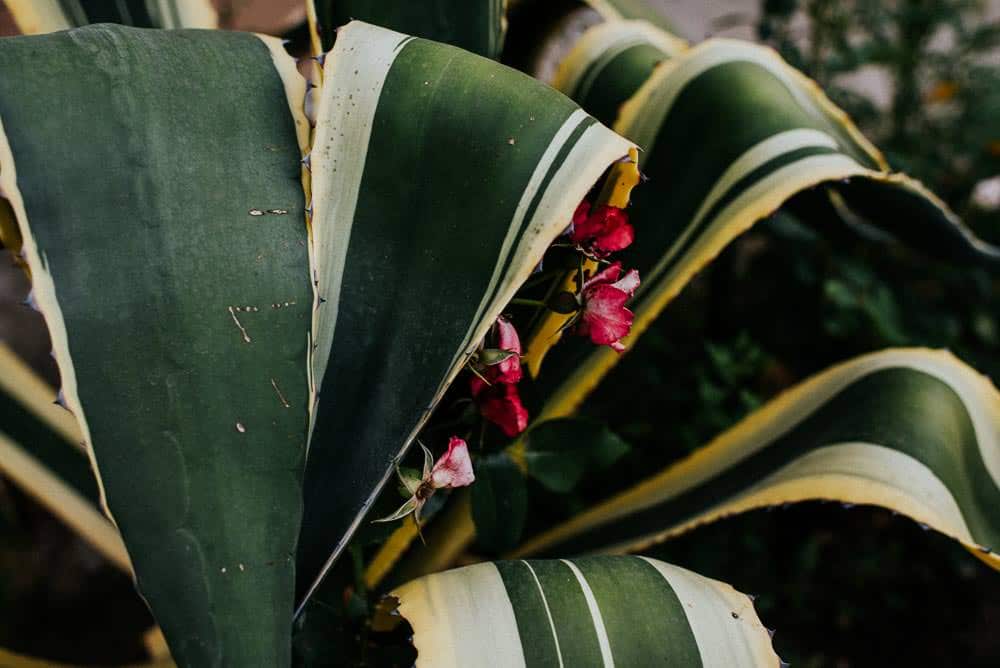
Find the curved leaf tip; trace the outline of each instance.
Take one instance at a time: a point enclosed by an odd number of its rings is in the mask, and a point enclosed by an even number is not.
[[[475,565],[422,577],[391,592],[398,603],[398,614],[412,625],[418,666],[494,666],[503,668],[530,665],[573,666],[694,665],[750,667],[779,664],[769,633],[757,617],[751,598],[729,586],[659,561],[638,557],[597,557],[568,560],[495,562]]]
[[[782,394],[684,460],[565,523],[527,542],[515,555],[587,551],[638,551],[701,525],[756,508],[808,500],[835,500],[847,503],[876,505],[896,511],[951,537],[994,568],[1000,569],[1000,558],[995,551],[1000,544],[1000,394],[989,380],[947,352],[923,349],[893,349],[852,359],[810,378]]]

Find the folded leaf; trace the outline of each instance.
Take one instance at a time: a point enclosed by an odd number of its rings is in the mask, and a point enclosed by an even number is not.
[[[751,509],[806,500],[834,500],[846,503],[876,505],[896,511],[957,540],[985,562],[1000,570],[1000,557],[993,550],[1000,548],[1000,395],[990,381],[948,353],[921,349],[892,349],[843,363],[811,378],[784,393],[683,461],[523,545],[516,554],[636,551],[708,522]]]
[[[569,560],[511,561],[480,564],[426,576],[396,589],[391,595],[399,601],[399,613],[413,626],[413,642],[418,652],[416,666],[574,666],[717,666],[748,667],[778,665],[780,661],[771,646],[769,634],[757,617],[751,599],[729,586],[659,561],[636,557],[600,557]]]
[[[610,125],[616,121],[621,107],[642,85],[660,63],[684,52],[688,47],[685,41],[643,20],[610,20],[599,24],[586,31],[559,65],[552,85],[584,106],[597,118]]]
[[[419,37],[454,45],[489,58],[498,59],[502,48],[506,29],[505,0],[424,0],[418,3],[411,0],[307,0],[315,6],[310,13],[324,49],[332,48],[336,29],[353,20],[359,20]]]
[[[139,587],[162,628],[176,660],[183,665],[288,665],[294,582],[294,553],[301,509],[301,483],[308,415],[307,343],[311,302],[298,130],[308,130],[308,122],[293,115],[279,70],[289,73],[288,90],[300,108],[305,86],[275,40],[219,31],[155,31],[100,24],[57,34],[0,40],[0,186],[17,219],[37,303],[48,324],[66,403],[78,420],[107,506],[127,545]],[[45,67],[37,67],[39,53],[45,53]]]
[[[317,296],[313,335],[312,377],[317,395],[306,477],[306,507],[298,555],[300,598],[312,591],[335,560],[440,398],[511,298],[570,219],[576,205],[612,163],[628,153],[631,146],[553,90],[524,75],[456,48],[355,22],[339,30],[335,47],[326,57],[316,113],[315,138],[309,160],[312,177],[313,262]]]
[[[5,0],[6,5],[23,35],[53,32],[96,23],[114,23],[138,27],[179,28],[217,28],[218,18],[211,0],[118,0],[111,2],[104,0]]]
[[[471,500],[471,513],[477,529],[478,544],[494,553],[507,552],[520,542],[527,512],[527,492],[524,474],[505,452],[479,458],[476,468],[476,482],[469,491]]]
[[[803,201],[805,218],[828,216],[844,208],[878,226],[903,242],[947,260],[974,262],[1000,268],[1000,250],[975,238],[947,206],[918,183],[904,175],[891,173],[881,155],[811,81],[788,65],[771,49],[736,40],[712,39],[684,52],[664,50],[649,33],[648,27],[598,26],[591,40],[607,41],[609,57],[602,59],[588,49],[586,37],[559,76],[565,92],[589,109],[592,103],[608,113],[602,99],[622,100],[620,82],[643,83],[614,114],[614,129],[643,147],[639,162],[651,183],[635,192],[630,212],[639,241],[621,254],[624,265],[638,269],[643,281],[630,306],[637,315],[627,345],[637,339],[684,286],[734,239],[797,194],[818,186],[824,187]],[[569,415],[620,357],[612,350],[562,345],[546,357],[549,398],[541,418]],[[618,40],[646,40],[646,44],[619,51]],[[659,63],[651,49],[661,52]]]
[[[518,442],[518,447],[512,451],[512,456],[523,465],[526,473],[554,492],[566,493],[574,488],[588,471],[600,470],[612,464],[629,451],[630,446],[602,423],[577,419],[561,419],[545,422],[535,427]]]

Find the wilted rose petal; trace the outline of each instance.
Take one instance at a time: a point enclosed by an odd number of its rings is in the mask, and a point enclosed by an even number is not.
[[[517,436],[526,429],[529,415],[522,403],[516,385],[500,383],[489,385],[482,379],[474,375],[470,379],[470,388],[483,417],[497,425],[507,437]]]
[[[461,487],[469,485],[475,480],[467,444],[463,439],[453,436],[449,440],[448,451],[437,460],[433,467],[430,478],[432,485],[436,489]]]

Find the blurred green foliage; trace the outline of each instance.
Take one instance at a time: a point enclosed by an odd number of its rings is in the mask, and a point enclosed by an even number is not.
[[[1000,211],[983,209],[971,200],[977,183],[1000,173],[1000,22],[987,20],[988,3],[981,0],[764,0],[758,30],[760,39],[774,46],[790,63],[813,77],[836,103],[846,110],[885,154],[892,166],[925,182],[985,238],[1000,241]]]

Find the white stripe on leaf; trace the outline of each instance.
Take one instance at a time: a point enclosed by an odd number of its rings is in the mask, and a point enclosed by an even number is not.
[[[703,577],[685,569],[652,559],[641,557],[661,574],[680,601],[698,648],[703,668],[723,668],[777,665],[779,661],[772,648],[768,634],[756,615],[751,599],[727,584]]]
[[[782,155],[803,148],[837,148],[837,140],[825,133],[817,130],[801,128],[779,133],[763,140],[747,150],[726,169],[702,202],[694,217],[669,249],[660,259],[655,267],[648,273],[646,286],[655,285],[654,281],[670,263],[711,210],[729,191],[736,183],[759,167]],[[641,286],[637,294],[641,296],[645,291]]]
[[[688,47],[686,42],[662,30],[643,20],[617,20],[603,22],[587,30],[579,39],[569,54],[560,64],[552,83],[553,87],[570,96],[579,99],[579,94],[589,87],[589,82],[585,87],[581,86],[581,78],[587,75],[588,82],[597,77],[602,69],[591,71],[592,67],[599,61],[607,62],[631,47],[642,44],[647,44],[659,49],[667,56],[675,56]]]
[[[526,664],[515,615],[500,573],[492,563],[483,563],[427,576],[403,585],[390,594],[399,600],[399,612],[413,627],[413,643],[418,653],[416,665],[438,668],[478,666],[485,668],[517,668]]]
[[[845,443],[831,445],[808,452],[745,491],[675,525],[601,550],[608,552],[638,551],[699,526],[743,512],[782,504],[816,500],[834,500],[855,505],[869,505],[889,508],[958,541],[970,549],[979,550],[978,542],[972,536],[957,502],[951,492],[932,470],[911,456],[888,447],[866,443]]]
[[[326,300],[314,317],[313,338],[316,347],[312,359],[314,382],[321,387],[328,362],[337,321],[342,278],[376,110],[386,78],[399,52],[396,47],[406,36],[400,33],[354,21],[339,31],[336,44],[324,62],[324,84],[320,89],[313,147],[324,147],[311,155],[313,221],[312,225],[317,295]]]
[[[497,286],[503,277],[503,272],[512,246],[523,225],[529,207],[550,169],[556,157],[574,131],[588,115],[579,108],[569,116],[554,136],[538,162],[520,198],[501,246],[490,281],[463,342],[452,361],[445,381],[439,389],[439,395],[446,389],[451,375],[450,371],[478,345],[495,319],[484,320],[483,315],[486,311],[501,310],[507,302],[497,305],[495,298],[491,301]],[[516,268],[519,264],[515,263],[512,267]]]
[[[830,122],[803,87],[791,68],[771,49],[742,41],[718,38],[707,41],[659,67],[623,107],[614,129],[620,133],[633,139],[647,152],[651,152],[660,129],[678,96],[687,85],[700,75],[717,66],[741,62],[759,65],[784,84],[790,94],[802,109],[824,124]]]
[[[560,668],[564,667],[558,635],[544,590],[534,570],[528,561],[521,561],[527,567],[533,578],[540,594],[552,634],[558,660],[558,664]]]
[[[584,575],[574,563],[563,558],[561,561],[569,567],[577,579],[583,593],[589,609],[601,652],[604,668],[613,668],[615,664],[611,651],[609,640],[601,612],[594,595]]]
[[[315,419],[316,398],[321,388],[332,349],[338,314],[342,280],[375,114],[386,78],[400,51],[397,47],[408,37],[400,33],[359,22],[353,22],[339,30],[336,43],[324,61],[324,84],[313,92],[319,94],[316,126],[312,146],[325,148],[311,153],[312,190],[311,249],[314,302],[309,366],[311,376],[309,429],[306,452],[308,456]],[[347,537],[352,535],[393,471],[390,466],[332,552],[307,591],[295,615],[301,611],[343,549]]]

